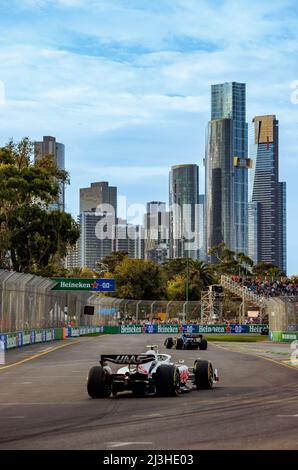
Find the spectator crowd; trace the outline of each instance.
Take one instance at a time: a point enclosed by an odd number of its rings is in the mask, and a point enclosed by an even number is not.
[[[260,279],[244,278],[237,276],[232,276],[232,280],[238,283],[242,287],[246,287],[247,289],[255,294],[267,297],[288,296],[298,296],[298,283],[294,282],[289,279],[281,280],[272,280],[272,281]]]

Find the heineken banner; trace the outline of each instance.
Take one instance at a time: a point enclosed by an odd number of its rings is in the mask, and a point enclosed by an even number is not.
[[[183,332],[190,333],[215,334],[230,334],[255,333],[257,334],[268,331],[268,325],[255,324],[247,325],[232,324],[212,325],[185,324],[181,325],[173,324],[153,324],[147,323],[143,325],[139,324],[132,324],[120,325],[120,334],[139,334],[143,333],[152,334],[158,333],[169,334],[178,334]]]
[[[136,324],[120,325],[120,333],[125,334],[129,334],[148,333],[146,334],[158,333],[171,334],[176,335],[183,332],[186,333],[217,334],[226,334],[233,333],[237,334],[242,333],[260,333],[268,331],[268,325],[241,325],[235,324],[225,325],[204,325],[190,324],[177,325],[158,323],[145,323],[144,325]]]
[[[89,334],[157,334],[178,335],[184,332],[188,333],[215,334],[269,334],[268,325],[256,324],[244,325],[234,324],[210,325],[188,324],[166,324],[147,323],[143,324],[102,325],[58,328],[40,329],[30,330],[8,333],[0,333],[0,340],[4,345],[5,349],[17,348],[23,346],[32,344],[64,339],[69,337],[77,337]],[[272,332],[270,338],[276,341],[290,341],[298,338],[297,332]]]

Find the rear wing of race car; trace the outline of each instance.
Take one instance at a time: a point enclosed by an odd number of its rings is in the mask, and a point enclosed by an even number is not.
[[[148,363],[155,360],[157,358],[153,355],[145,354],[126,354],[124,355],[101,355],[100,358],[100,363],[102,364],[105,362],[111,362],[116,364],[131,365],[136,365]]]
[[[183,333],[183,337],[184,336],[188,338],[202,338],[202,334],[196,333],[185,333],[187,332]]]

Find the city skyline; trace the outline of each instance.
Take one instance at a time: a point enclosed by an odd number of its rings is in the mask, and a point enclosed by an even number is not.
[[[295,185],[298,166],[297,155],[297,88],[298,70],[296,61],[297,39],[298,34],[296,28],[297,6],[295,2],[267,2],[236,5],[229,1],[195,2],[161,1],[158,8],[133,1],[103,1],[98,8],[93,1],[58,0],[54,2],[32,1],[3,1],[0,22],[3,34],[1,49],[0,141],[3,146],[12,136],[17,140],[26,135],[35,140],[40,140],[42,135],[55,135],[66,147],[66,168],[70,171],[71,185],[66,191],[66,210],[76,216],[79,212],[78,188],[87,186],[92,181],[106,181],[119,188],[119,193],[128,196],[128,203],[145,203],[151,200],[167,200],[167,180],[169,168],[176,164],[190,163],[202,166],[205,143],[205,130],[210,114],[210,84],[232,81],[247,83],[247,123],[256,115],[275,114],[280,124],[280,181],[287,181],[288,217],[288,273],[297,272],[298,256],[296,237],[297,223],[292,215],[298,208]],[[69,22],[54,26],[57,16],[66,14]],[[288,28],[285,32],[280,17],[285,20]],[[13,12],[15,20],[13,25],[8,19]],[[43,27],[46,14],[48,28]],[[153,32],[151,24],[157,24]]]

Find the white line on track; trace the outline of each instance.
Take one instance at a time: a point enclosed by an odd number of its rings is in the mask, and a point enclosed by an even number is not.
[[[292,415],[277,415],[277,417],[298,417],[298,414],[294,414]]]
[[[110,447],[114,448],[127,446],[132,445],[151,445],[154,443],[152,442],[147,442],[135,441],[131,441],[129,442],[111,442],[107,443],[107,446]]]
[[[26,417],[24,416],[0,416],[0,419],[23,419]]]
[[[11,384],[13,385],[25,385],[32,384],[32,382],[18,382],[16,383]]]

